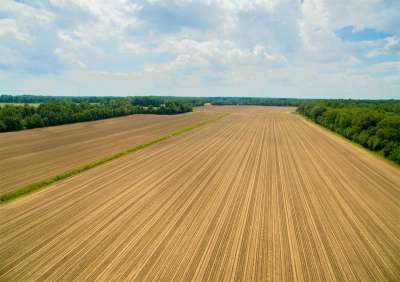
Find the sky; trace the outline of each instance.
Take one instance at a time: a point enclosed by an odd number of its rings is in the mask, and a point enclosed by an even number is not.
[[[123,96],[146,95],[201,96],[234,96],[316,98],[357,98],[361,99],[400,98],[400,0],[394,0],[35,0],[0,0],[0,93],[68,96]]]

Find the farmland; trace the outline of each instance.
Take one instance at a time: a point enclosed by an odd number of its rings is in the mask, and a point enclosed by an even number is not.
[[[400,271],[399,255],[400,251],[400,170],[360,148],[293,113],[295,108],[244,106],[208,106],[180,116],[135,116],[0,135],[2,178],[2,190],[7,191],[82,163],[145,141],[222,112],[231,113],[221,120],[107,163],[0,207],[0,280],[111,280],[132,279],[138,281],[223,281],[310,280],[319,281],[342,280],[381,281],[398,279]]]
[[[0,195],[17,189],[22,186],[54,176],[83,164],[93,161],[120,151],[149,141],[167,133],[206,119],[216,114],[212,112],[200,111],[198,112],[175,116],[137,115],[98,121],[38,129],[27,131],[4,133],[0,134],[0,168],[2,172],[0,176]]]

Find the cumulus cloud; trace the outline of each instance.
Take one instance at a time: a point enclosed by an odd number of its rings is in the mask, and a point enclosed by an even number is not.
[[[312,97],[324,96],[366,98],[397,97],[400,89],[397,63],[400,59],[400,16],[400,1],[354,0],[347,1],[313,0],[95,0],[20,0],[16,1],[6,0],[0,3],[0,76],[4,82],[0,86],[2,92],[18,91],[49,94],[121,95],[144,94],[179,95],[234,95]]]

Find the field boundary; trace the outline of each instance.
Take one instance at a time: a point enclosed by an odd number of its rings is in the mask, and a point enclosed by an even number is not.
[[[159,143],[191,131],[198,128],[206,125],[210,123],[215,122],[229,115],[231,113],[220,113],[215,117],[207,119],[184,128],[174,131],[170,133],[157,138],[146,143],[140,144],[136,146],[116,153],[107,157],[84,164],[76,168],[67,171],[52,177],[30,184],[24,186],[20,188],[10,192],[0,195],[0,205],[4,204],[23,196],[33,193],[60,181],[71,177],[114,160],[138,151],[148,147]]]
[[[303,118],[306,122],[308,122],[314,126],[315,126],[334,135],[347,142],[366,152],[372,156],[373,156],[381,160],[387,164],[390,165],[395,168],[400,169],[400,164],[399,164],[384,156],[380,154],[376,151],[369,150],[369,149],[354,141],[349,139],[341,134],[330,129],[322,125],[317,123],[311,119],[299,113],[295,112],[293,113]]]

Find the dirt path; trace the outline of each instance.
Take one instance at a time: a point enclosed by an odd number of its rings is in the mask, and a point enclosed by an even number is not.
[[[334,280],[389,281],[398,280],[400,271],[400,171],[366,152],[291,113],[291,109],[263,107],[227,107],[232,114],[218,122],[91,170],[46,189],[0,207],[0,280],[66,279],[160,281],[281,281],[285,280],[330,281]]]

